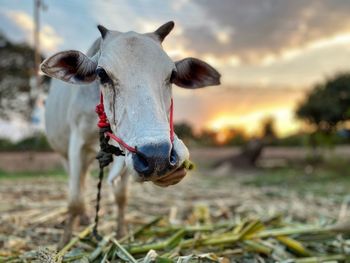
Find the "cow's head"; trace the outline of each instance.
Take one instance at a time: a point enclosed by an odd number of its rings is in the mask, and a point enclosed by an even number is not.
[[[105,110],[113,132],[131,146],[137,146],[138,153],[131,153],[126,151],[124,166],[140,180],[153,182],[159,185],[164,186],[177,183],[185,176],[186,172],[181,166],[185,160],[189,158],[189,154],[185,145],[176,135],[172,144],[169,135],[169,111],[172,94],[172,84],[189,89],[193,89],[220,84],[220,74],[212,67],[199,59],[189,58],[174,62],[169,57],[162,48],[161,44],[164,39],[174,27],[174,22],[168,22],[152,33],[142,34],[131,32],[124,33],[108,30],[102,26],[97,26],[102,36],[100,49],[94,57],[89,57],[78,51],[70,51],[60,52],[50,57],[43,62],[41,68],[43,72],[52,77],[74,84],[86,84],[96,81],[100,82],[100,88],[103,94]]]

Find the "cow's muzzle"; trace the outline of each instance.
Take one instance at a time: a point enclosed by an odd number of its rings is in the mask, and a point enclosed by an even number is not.
[[[178,167],[179,163],[179,159],[178,155],[170,142],[163,142],[165,143],[148,144],[138,147],[136,153],[134,153],[132,157],[133,163],[134,168],[139,175],[147,180],[153,180],[154,177],[160,177],[168,174],[173,171]]]
[[[179,167],[179,168],[174,171],[173,171],[166,175],[152,181],[155,184],[162,187],[166,187],[172,185],[174,185],[178,183],[186,176],[187,172],[185,168],[181,167]]]

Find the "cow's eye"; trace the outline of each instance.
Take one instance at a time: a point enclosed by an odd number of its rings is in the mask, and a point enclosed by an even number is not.
[[[173,83],[176,77],[177,73],[175,70],[173,70],[170,76],[169,81],[171,83]]]
[[[96,71],[96,73],[98,76],[100,80],[101,84],[105,84],[111,81],[110,77],[108,75],[104,69],[100,67],[101,68],[97,68]]]

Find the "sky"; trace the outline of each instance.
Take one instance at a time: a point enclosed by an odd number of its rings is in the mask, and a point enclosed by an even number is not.
[[[205,60],[218,69],[222,76],[222,85],[193,91],[174,87],[175,107],[175,121],[186,121],[198,128],[221,129],[228,126],[242,126],[251,134],[256,132],[262,119],[273,116],[276,121],[276,126],[280,135],[286,135],[298,131],[301,125],[294,117],[294,109],[302,99],[306,91],[338,72],[350,70],[350,0],[179,0],[175,1],[155,0],[96,0],[44,0],[45,7],[41,14],[41,46],[43,54],[50,55],[60,50],[75,49],[85,52],[99,35],[95,25],[101,24],[110,29],[122,31],[150,32],[169,20],[173,20],[176,25],[174,29],[164,42],[164,49],[175,60],[191,56]],[[14,41],[32,43],[33,17],[33,0],[0,0],[0,30]]]

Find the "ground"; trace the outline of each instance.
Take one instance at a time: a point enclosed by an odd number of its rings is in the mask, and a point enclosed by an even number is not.
[[[127,215],[128,230],[132,231],[138,225],[147,223],[157,216],[166,216],[172,224],[191,224],[193,213],[201,207],[206,207],[207,219],[216,222],[222,220],[253,217],[262,217],[266,218],[281,215],[288,221],[304,222],[310,224],[331,224],[350,215],[348,210],[350,182],[350,172],[347,168],[347,160],[340,157],[349,149],[340,149],[334,150],[331,158],[322,165],[314,165],[302,162],[290,164],[290,160],[305,159],[308,153],[304,150],[268,149],[261,162],[262,168],[246,170],[233,170],[223,166],[214,170],[209,167],[215,160],[231,153],[233,149],[194,149],[193,158],[197,165],[197,169],[190,173],[180,184],[164,189],[148,183],[143,184],[131,183],[129,203]],[[0,172],[0,256],[12,255],[44,247],[56,247],[62,232],[66,210],[67,176],[58,168],[49,171],[33,172]],[[107,234],[115,227],[116,217],[114,202],[108,185],[104,182],[100,226],[100,231]],[[88,179],[87,201],[89,214],[93,219],[97,177],[93,176]],[[58,159],[50,154],[45,155],[56,167]],[[10,164],[11,171],[15,171],[17,167]],[[81,231],[85,227],[79,226],[75,231]]]

